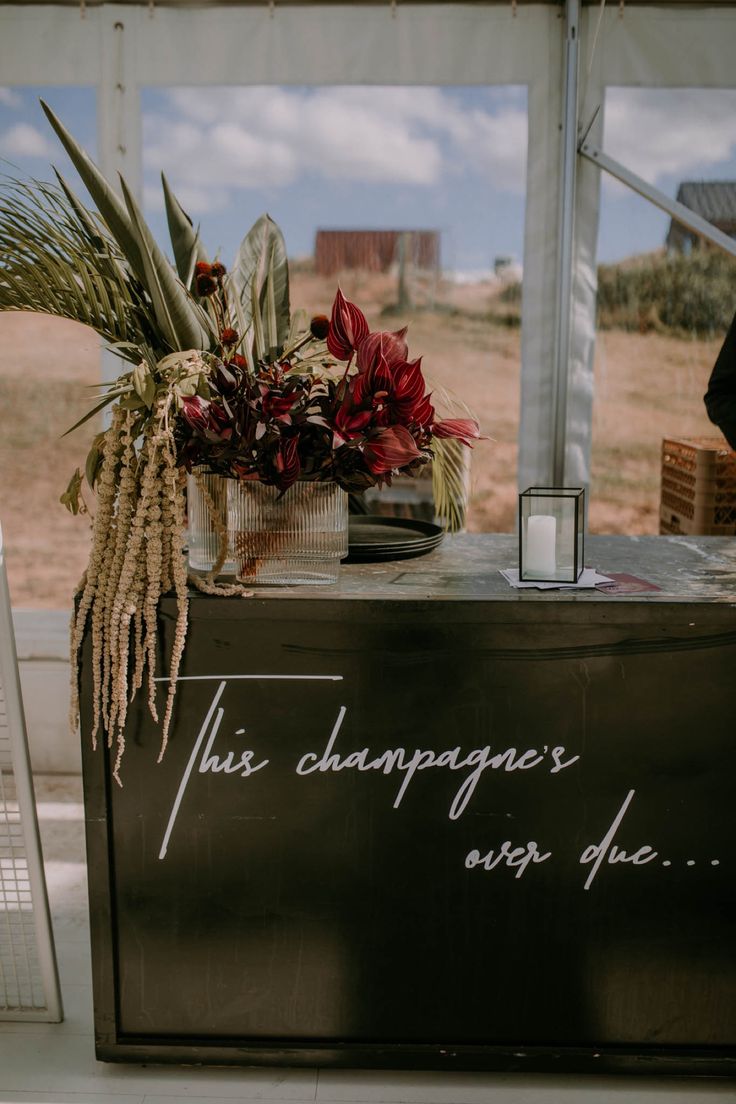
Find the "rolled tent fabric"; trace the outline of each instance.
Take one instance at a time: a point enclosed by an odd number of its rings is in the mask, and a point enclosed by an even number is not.
[[[520,420],[518,442],[518,489],[552,483],[553,444],[554,370],[554,340],[557,305],[557,254],[561,152],[559,125],[562,113],[562,71],[563,23],[559,18],[550,32],[546,62],[528,91],[529,141],[528,145],[521,348]]]

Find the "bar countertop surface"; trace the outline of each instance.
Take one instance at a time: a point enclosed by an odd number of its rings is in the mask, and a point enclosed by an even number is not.
[[[515,534],[460,534],[446,537],[439,547],[428,554],[408,559],[359,564],[342,564],[336,585],[285,587],[255,587],[252,594],[259,599],[380,600],[441,600],[574,603],[719,603],[736,605],[736,537],[675,536],[591,536],[586,541],[585,564],[602,573],[629,573],[661,589],[625,595],[607,594],[595,589],[549,590],[511,588],[499,571],[518,567],[518,540]],[[206,597],[193,593],[199,602]]]

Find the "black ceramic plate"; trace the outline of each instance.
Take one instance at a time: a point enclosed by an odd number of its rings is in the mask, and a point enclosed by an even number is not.
[[[413,557],[427,553],[440,543],[444,535],[442,528],[432,523],[416,519],[363,515],[352,515],[349,520],[349,554],[346,562],[372,562]]]

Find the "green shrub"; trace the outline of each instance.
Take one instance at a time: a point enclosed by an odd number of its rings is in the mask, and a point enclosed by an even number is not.
[[[725,332],[736,313],[736,259],[718,250],[702,249],[687,255],[650,254],[620,264],[599,266],[597,305],[599,329],[617,328],[637,332],[656,332],[710,338]],[[522,296],[522,284],[514,283],[507,286],[498,297],[502,303],[519,304]]]
[[[617,265],[600,265],[598,271],[598,325],[602,328],[617,328],[642,332],[653,331],[711,337],[726,331],[736,311],[736,259],[716,250],[702,249],[687,255],[656,255]]]
[[[514,281],[507,284],[503,289],[498,297],[503,303],[517,304],[521,304],[522,292],[522,285],[520,281]]]

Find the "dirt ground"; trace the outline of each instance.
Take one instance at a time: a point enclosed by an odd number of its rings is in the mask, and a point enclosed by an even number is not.
[[[89,519],[72,516],[57,502],[76,466],[83,466],[92,429],[91,422],[66,438],[61,436],[93,402],[90,387],[99,379],[100,355],[97,335],[74,323],[37,316],[0,314],[0,408],[4,425],[0,438],[0,507],[13,605],[21,607],[66,608],[87,560]],[[490,284],[420,288],[423,307],[397,315],[390,310],[396,294],[395,279],[348,273],[341,281],[344,292],[364,309],[372,329],[395,329],[408,322],[410,355],[422,355],[425,374],[435,388],[445,387],[472,408],[490,440],[479,443],[473,452],[470,528],[475,531],[513,531],[516,514],[516,469],[519,410],[519,330],[499,322],[501,312]],[[600,334],[596,351],[590,532],[641,534],[658,532],[660,451],[663,436],[714,434],[702,407],[702,396],[719,344],[613,331]],[[336,282],[297,271],[292,280],[292,305],[328,314]]]

